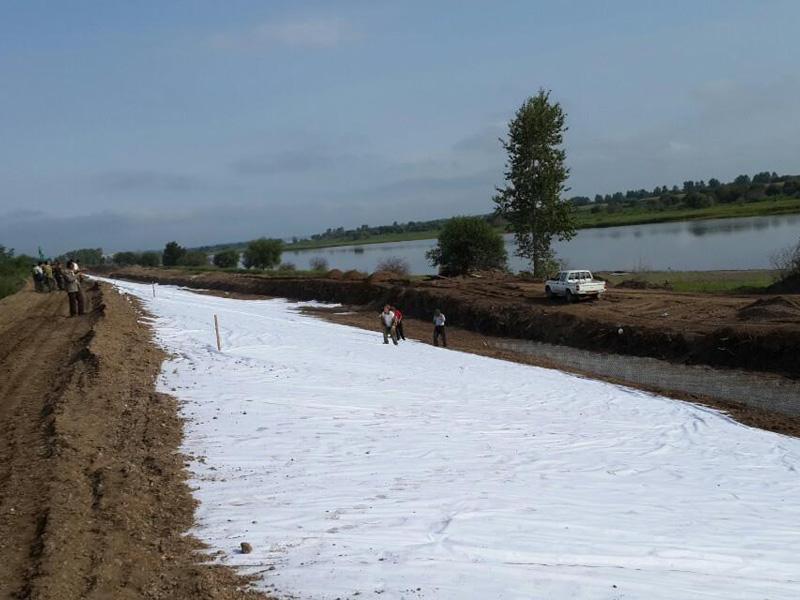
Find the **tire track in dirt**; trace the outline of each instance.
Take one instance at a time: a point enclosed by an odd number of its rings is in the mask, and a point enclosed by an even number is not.
[[[69,359],[70,349],[74,340],[90,330],[90,318],[66,320],[66,298],[61,294],[36,294],[27,290],[3,302],[0,323],[0,347],[6,349],[0,362],[0,370],[4,375],[0,384],[0,436],[5,442],[0,449],[0,529],[0,550],[5,558],[0,564],[0,594],[12,592],[5,587],[15,580],[28,580],[31,557],[37,556],[40,548],[37,541],[47,519],[47,511],[37,492],[47,485],[45,463],[49,454],[49,421],[48,400],[58,387],[58,382]],[[23,319],[13,318],[21,312],[25,315]],[[17,465],[27,465],[22,471]]]
[[[96,286],[86,294],[95,310],[90,315],[67,320],[65,295],[24,291],[0,302],[0,426],[0,598],[47,600],[130,598],[231,600],[265,598],[248,589],[248,581],[225,567],[211,565],[199,542],[185,535],[194,518],[194,502],[186,482],[185,458],[178,453],[183,429],[174,398],[154,392],[163,354],[151,340],[152,332],[140,322],[141,312],[132,302],[109,289]]]

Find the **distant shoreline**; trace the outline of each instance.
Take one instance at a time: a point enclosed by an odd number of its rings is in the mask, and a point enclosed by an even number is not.
[[[715,205],[707,208],[667,210],[658,212],[650,211],[623,211],[616,213],[592,213],[587,210],[580,210],[578,216],[577,229],[589,229],[648,224],[697,221],[716,219],[723,219],[800,214],[800,198],[783,198],[750,203]],[[291,251],[311,250],[347,246],[356,246],[436,239],[439,232],[438,228],[424,231],[375,235],[362,240],[334,239],[315,241],[311,240],[284,245],[284,252]]]

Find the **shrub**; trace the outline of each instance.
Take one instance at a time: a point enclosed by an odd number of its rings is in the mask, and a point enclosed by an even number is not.
[[[82,249],[71,250],[55,259],[65,263],[69,260],[75,260],[81,267],[101,265],[104,261],[103,256],[103,252],[101,248],[86,248]]]
[[[311,270],[316,271],[328,271],[328,261],[323,257],[316,256],[312,258],[309,263]]]
[[[140,266],[152,267],[156,267],[160,266],[161,262],[161,254],[157,252],[152,251],[142,252],[139,261]]]
[[[228,249],[216,253],[213,258],[213,264],[220,268],[233,268],[238,266],[240,258],[240,254],[238,250],[232,249]]]
[[[15,256],[12,249],[7,250],[4,246],[0,245],[0,298],[16,293],[23,285],[26,279],[30,275],[32,265],[36,263],[36,260],[27,256]]]
[[[166,244],[165,248],[162,255],[162,262],[164,266],[174,266],[180,264],[181,260],[187,252],[185,248],[181,246],[177,242],[173,241]]]
[[[713,205],[713,199],[709,196],[692,190],[685,198],[685,203],[690,208],[696,209],[709,207]]]
[[[794,277],[800,276],[800,240],[798,243],[775,253],[771,256],[771,263],[777,272],[779,280],[785,280]]]
[[[249,243],[242,257],[245,268],[255,268],[262,269],[271,268],[279,264],[283,248],[283,242],[278,239],[274,239],[260,238]]]
[[[179,264],[182,266],[206,266],[209,264],[208,255],[202,251],[195,250],[193,251],[187,251],[180,260]]]
[[[502,237],[489,223],[478,217],[456,217],[446,222],[439,235],[437,245],[425,254],[432,266],[438,266],[443,274],[450,275],[466,274],[470,271],[505,267],[507,256]]]
[[[288,262],[284,262],[279,265],[278,269],[281,271],[290,271],[292,272],[296,270],[296,266],[294,263]]]
[[[377,270],[380,271],[390,272],[402,276],[408,276],[410,272],[410,267],[408,262],[402,258],[393,256],[385,258],[378,262],[377,266]]]
[[[118,252],[113,255],[112,259],[114,264],[121,266],[126,266],[135,265],[140,263],[141,256],[134,252]]]

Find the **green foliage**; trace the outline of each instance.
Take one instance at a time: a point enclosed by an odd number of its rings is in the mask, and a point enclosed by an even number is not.
[[[118,252],[113,255],[112,259],[114,264],[121,266],[127,266],[139,264],[141,258],[140,254],[133,252]]]
[[[156,267],[160,266],[162,257],[161,253],[153,251],[146,251],[140,255],[138,264],[142,266],[149,267]]]
[[[96,266],[103,264],[103,253],[101,248],[90,249],[87,248],[70,251],[55,258],[65,264],[69,260],[74,260],[82,267]]]
[[[771,257],[771,261],[778,275],[778,280],[783,280],[792,279],[800,277],[800,239],[796,244],[787,248],[781,250],[775,253]]]
[[[185,252],[179,261],[179,265],[184,266],[197,266],[195,267],[206,266],[209,264],[208,256],[205,252],[197,250],[191,250]]]
[[[455,217],[447,222],[439,234],[437,245],[425,254],[432,266],[439,266],[441,274],[452,275],[466,274],[472,271],[505,267],[507,256],[502,237],[499,232],[483,219],[476,217]]]
[[[249,243],[243,255],[243,263],[246,268],[254,268],[261,269],[272,268],[280,263],[283,246],[283,242],[278,239],[274,239],[260,238]]]
[[[508,137],[502,142],[507,155],[505,178],[507,183],[506,187],[497,189],[495,200],[497,213],[506,219],[515,235],[518,255],[531,261],[535,277],[546,277],[548,264],[552,258],[551,249],[553,237],[566,241],[575,235],[575,215],[573,205],[561,199],[570,170],[565,166],[566,154],[562,147],[566,118],[559,103],[550,101],[549,93],[541,89],[537,95],[526,100],[508,125]]]
[[[174,266],[180,264],[181,260],[186,253],[186,249],[173,240],[172,242],[167,243],[162,255],[162,264],[165,266]]]
[[[234,249],[227,249],[229,250],[224,250],[215,254],[213,258],[213,264],[220,268],[232,268],[238,266],[240,258],[240,252]]]
[[[23,285],[27,276],[30,274],[32,266],[36,263],[35,259],[23,255],[19,256],[15,256],[13,249],[7,249],[0,244],[0,298],[16,293]]]
[[[714,203],[712,197],[702,193],[693,191],[688,194],[684,200],[685,204],[690,208],[696,209],[701,208],[706,208],[712,206]]]

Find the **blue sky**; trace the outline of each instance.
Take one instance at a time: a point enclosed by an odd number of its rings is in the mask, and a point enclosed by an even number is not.
[[[572,193],[586,195],[761,171],[800,173],[800,69],[800,3],[795,1],[425,2],[150,2],[0,1],[0,244],[30,252],[40,244],[51,254],[82,246],[101,246],[107,250],[158,248],[173,238],[187,245],[309,234],[323,229],[490,212],[492,188],[502,182],[503,155],[497,139],[517,107],[540,88],[549,88],[568,113],[567,149]]]

